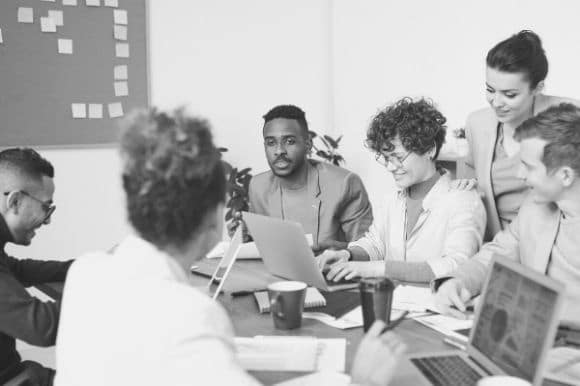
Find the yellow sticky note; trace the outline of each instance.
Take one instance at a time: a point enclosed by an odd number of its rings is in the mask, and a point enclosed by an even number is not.
[[[101,104],[91,104],[93,103],[89,104],[89,118],[92,119],[99,119],[103,118],[103,105]]]
[[[62,3],[65,6],[76,6],[77,4],[77,0],[63,0]]]
[[[127,27],[122,25],[114,25],[114,38],[117,40],[127,40]]]
[[[115,96],[119,97],[120,96],[127,96],[129,92],[128,91],[128,83],[125,81],[121,81],[123,82],[114,82],[114,84]]]
[[[0,44],[3,43],[3,39],[2,30],[0,27]]]
[[[89,6],[96,6],[96,7],[100,6],[100,0],[86,0],[86,5]]]
[[[41,27],[41,31],[46,33],[51,32],[51,33],[56,32],[56,25],[54,20],[50,17],[41,17],[40,20]]]
[[[127,58],[129,58],[129,44],[127,43],[117,43],[116,46],[116,57]]]
[[[72,116],[77,119],[80,118],[86,118],[86,104],[82,103],[74,103],[71,105],[72,111]]]
[[[48,12],[48,16],[53,19],[56,26],[62,26],[64,25],[63,20],[63,11],[59,10],[49,10]]]
[[[128,78],[128,69],[127,65],[119,65],[114,67],[114,79],[117,80],[127,80]]]
[[[118,24],[127,25],[128,23],[128,15],[126,10],[123,10],[117,9],[115,10],[114,11],[114,24]]]
[[[108,110],[110,118],[115,118],[120,117],[124,115],[123,110],[122,103],[118,102],[116,103],[112,103],[108,104]]]
[[[17,19],[19,23],[33,23],[34,21],[33,13],[33,9],[28,7],[19,7],[18,10]]]
[[[105,6],[110,7],[118,7],[118,0],[104,0]]]
[[[73,54],[73,40],[71,39],[58,39],[58,52],[61,54]]]

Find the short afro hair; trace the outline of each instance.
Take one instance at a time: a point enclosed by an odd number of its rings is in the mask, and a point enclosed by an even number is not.
[[[435,107],[432,101],[424,98],[414,101],[410,97],[406,97],[380,111],[373,119],[367,131],[366,146],[377,153],[382,153],[384,146],[389,151],[393,151],[395,147],[392,142],[398,137],[406,150],[422,155],[435,148],[435,160],[445,140],[446,130],[446,119]]]
[[[305,117],[305,112],[300,108],[294,105],[279,105],[274,107],[266,113],[263,117],[265,124],[275,119],[280,118],[293,120],[297,121],[302,129],[304,134],[308,135],[309,131],[308,124]]]
[[[207,213],[225,201],[226,182],[220,154],[213,142],[209,124],[205,120],[188,116],[180,109],[167,113],[152,109],[135,111],[127,120],[125,129],[121,141],[121,151],[123,158],[123,184],[127,197],[128,214],[130,222],[142,237],[159,247],[182,245],[191,239]]]

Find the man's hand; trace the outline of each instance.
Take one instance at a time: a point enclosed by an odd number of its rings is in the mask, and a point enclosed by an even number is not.
[[[341,262],[347,262],[350,257],[350,253],[345,249],[341,250],[337,250],[327,249],[320,255],[316,256],[316,260],[320,270],[324,271],[334,264]]]
[[[471,294],[459,279],[452,278],[444,282],[439,288],[435,296],[435,302],[439,311],[445,314],[461,319],[466,319],[466,304],[471,298]]]
[[[473,189],[477,187],[477,179],[457,179],[452,181],[451,180],[450,186],[451,188],[461,190],[469,190]]]
[[[374,386],[387,385],[391,379],[395,371],[395,367],[399,358],[405,350],[405,346],[394,333],[390,332],[381,335],[381,331],[385,326],[384,322],[377,320],[371,327],[361,342],[358,348],[355,356],[351,373],[352,383],[356,384]]]

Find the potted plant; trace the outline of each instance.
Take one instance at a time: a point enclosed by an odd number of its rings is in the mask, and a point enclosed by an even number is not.
[[[325,161],[333,164],[337,166],[341,166],[341,164],[345,163],[343,156],[338,153],[338,149],[340,142],[342,138],[342,135],[335,139],[328,135],[319,136],[315,131],[309,131],[310,137],[312,142],[313,150],[315,151],[315,155]],[[324,146],[326,149],[322,149],[315,145],[315,140],[317,137]]]

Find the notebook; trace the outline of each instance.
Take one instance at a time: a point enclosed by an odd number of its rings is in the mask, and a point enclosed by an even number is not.
[[[306,293],[304,308],[322,307],[326,306],[326,301],[320,292],[316,288],[312,287],[308,287]],[[267,291],[260,291],[258,292],[254,292],[254,296],[256,300],[260,313],[265,313],[270,312],[270,303]]]

